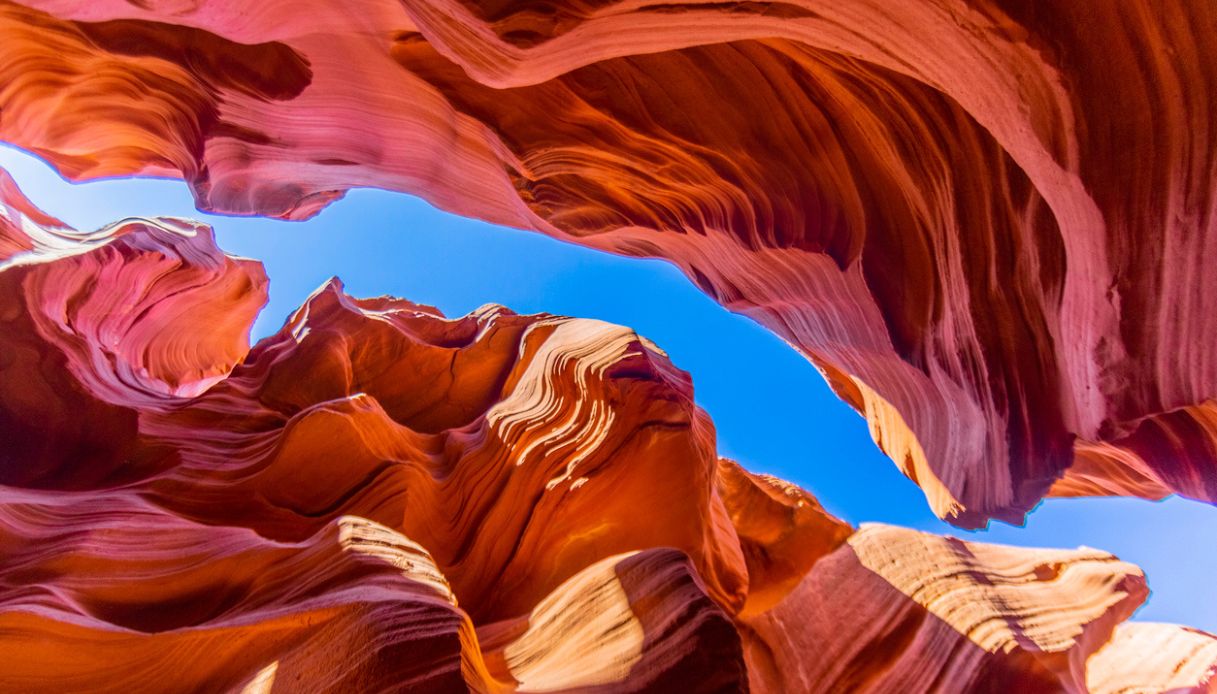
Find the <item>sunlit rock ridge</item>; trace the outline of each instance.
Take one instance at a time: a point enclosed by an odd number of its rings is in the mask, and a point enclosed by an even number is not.
[[[355,185],[413,192],[448,210],[627,255],[667,258],[725,306],[761,321],[816,363],[839,396],[868,418],[875,440],[923,490],[936,514],[964,527],[1020,518],[1046,494],[1217,497],[1217,279],[1211,260],[1217,252],[1217,3],[1196,0],[1132,1],[791,0],[787,2],[479,2],[475,0],[266,0],[34,0],[0,6],[0,138],[38,153],[74,180],[128,174],[182,177],[205,210],[303,219]]]
[[[249,327],[266,298],[267,280],[260,263],[222,254],[209,227],[185,220],[131,218],[85,234],[38,210],[0,173],[0,514],[0,691],[525,692],[1207,691],[1215,681],[1217,637],[1180,626],[1124,622],[1149,594],[1141,570],[1099,550],[1039,550],[970,543],[890,526],[851,527],[830,515],[803,489],[717,457],[713,424],[694,403],[692,382],[658,347],[623,326],[487,306],[458,319],[398,298],[350,298],[336,279],[317,290],[277,333],[249,348]]]

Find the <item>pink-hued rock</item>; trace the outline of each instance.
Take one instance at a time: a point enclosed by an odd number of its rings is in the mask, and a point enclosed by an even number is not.
[[[869,418],[875,440],[924,490],[936,514],[964,527],[1020,518],[1065,475],[1055,492],[1184,496],[1217,501],[1217,438],[1200,408],[1217,395],[1217,276],[1209,266],[1217,248],[1217,159],[1213,125],[1217,90],[1217,6],[1210,2],[964,0],[611,3],[451,0],[274,0],[252,4],[231,0],[30,0],[0,3],[0,137],[37,153],[74,179],[130,174],[181,176],[205,209],[299,219],[310,216],[354,186],[370,186],[419,194],[442,208],[623,254],[667,258],[725,306],[758,319],[816,363],[840,396]],[[1145,438],[1186,442],[1186,455],[1137,452]],[[1115,446],[1097,465],[1093,451]]]
[[[350,298],[335,279],[322,287],[274,334],[248,349],[248,328],[265,298],[266,280],[259,263],[222,254],[209,227],[176,219],[127,220],[92,233],[76,232],[34,207],[0,175],[0,360],[0,628],[0,690],[29,692],[632,691],[1050,691],[1117,690],[1120,681],[1190,687],[1208,682],[1213,636],[1177,627],[1119,626],[1148,595],[1141,570],[1098,550],[1041,550],[976,544],[885,526],[853,528],[828,514],[805,490],[716,456],[713,423],[694,403],[691,380],[656,345],[620,325],[486,307],[458,319],[398,298]]]

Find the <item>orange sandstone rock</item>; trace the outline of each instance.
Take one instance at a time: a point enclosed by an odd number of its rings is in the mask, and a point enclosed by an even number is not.
[[[258,263],[223,255],[206,226],[173,219],[126,220],[93,233],[78,233],[34,207],[0,176],[0,358],[0,493],[0,690],[36,692],[601,691],[869,691],[914,690],[1135,691],[1204,686],[1211,678],[1214,637],[1175,626],[1120,625],[1148,594],[1140,570],[1100,551],[1019,549],[964,542],[886,526],[852,528],[831,516],[804,490],[716,457],[713,424],[693,402],[691,381],[653,343],[618,325],[545,315],[522,316],[492,305],[456,320],[398,298],[349,298],[336,280],[324,285],[273,335],[249,349],[245,337],[267,287]]]
[[[748,619],[750,667],[754,690],[836,692],[881,691],[1086,691],[1086,663],[1091,654],[1108,639],[1115,624],[1129,616],[1148,594],[1139,569],[1095,550],[1031,550],[966,542],[883,525],[864,525],[830,556],[818,562],[791,593],[769,611]]]
[[[1217,158],[1212,125],[1217,84],[1217,8],[1210,2],[963,0],[610,3],[425,0],[214,2],[99,0],[7,0],[0,5],[0,137],[36,152],[75,179],[127,174],[181,176],[207,210],[305,218],[356,185],[414,192],[449,210],[627,255],[666,257],[721,303],[769,326],[817,364],[840,396],[868,417],[876,441],[925,491],[935,513],[963,527],[1019,518],[1047,493],[1167,494],[1217,501],[1217,443],[1205,409],[1217,393],[1217,281],[1209,266],[1217,245]]]
[[[1112,640],[1087,661],[1087,687],[1094,693],[1145,694],[1159,692],[1217,692],[1217,639],[1209,634],[1174,625],[1143,623],[1129,623],[1118,626]]]

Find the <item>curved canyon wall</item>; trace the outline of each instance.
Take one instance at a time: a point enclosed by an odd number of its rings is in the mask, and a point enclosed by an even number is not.
[[[467,691],[772,691],[1204,691],[1217,686],[1217,637],[1178,626],[1123,623],[1149,594],[1141,570],[1099,550],[1036,550],[971,543],[878,524],[854,529],[830,515],[805,490],[716,456],[713,424],[693,402],[692,382],[657,346],[626,328],[591,320],[514,313],[495,305],[452,320],[430,308],[394,298],[352,299],[335,279],[316,291],[277,333],[249,348],[249,327],[266,298],[267,280],[259,263],[222,254],[208,227],[181,219],[126,219],[92,233],[79,233],[33,206],[0,171],[0,516],[0,691],[100,691]]]
[[[300,219],[313,214],[354,186],[372,186],[415,193],[448,210],[623,254],[667,258],[721,303],[770,327],[818,365],[838,395],[868,418],[876,442],[922,487],[936,514],[962,527],[978,527],[993,517],[1017,522],[1045,494],[1217,497],[1217,276],[1208,265],[1216,251],[1217,6],[1209,2],[887,0],[751,2],[491,2],[474,0],[270,1],[253,4],[221,0],[28,0],[0,5],[0,137],[37,153],[74,179],[131,174],[182,177],[204,209]]]

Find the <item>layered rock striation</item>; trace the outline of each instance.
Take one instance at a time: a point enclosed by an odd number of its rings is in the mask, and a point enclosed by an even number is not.
[[[802,489],[717,457],[711,420],[694,404],[691,380],[653,344],[622,326],[487,306],[459,319],[398,298],[350,298],[335,279],[315,292],[276,333],[250,348],[246,335],[268,287],[259,263],[222,254],[208,227],[181,219],[127,219],[92,233],[77,232],[30,204],[5,175],[0,178],[0,588],[0,690],[30,692],[95,691],[521,691],[1159,691],[1210,687],[1217,667],[1217,638],[1182,627],[1123,623],[1148,594],[1141,570],[1098,550],[1031,550],[971,543],[888,526],[853,528],[828,514]]]
[[[923,488],[935,513],[963,527],[1019,518],[1046,494],[1124,494],[1217,500],[1217,350],[1217,277],[1208,266],[1217,249],[1217,160],[1213,126],[1217,99],[1217,5],[1183,0],[1160,2],[976,0],[724,2],[481,2],[477,0],[269,1],[5,0],[0,8],[0,137],[40,154],[73,179],[130,174],[181,176],[206,210],[306,218],[353,186],[372,186],[419,194],[445,209],[623,254],[667,258],[720,302],[767,325],[817,364],[840,397],[868,417],[876,442]]]

